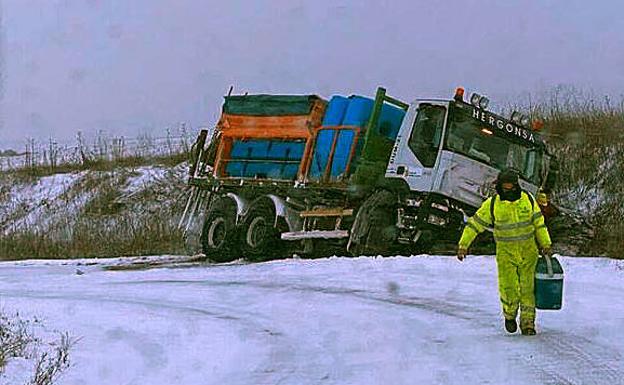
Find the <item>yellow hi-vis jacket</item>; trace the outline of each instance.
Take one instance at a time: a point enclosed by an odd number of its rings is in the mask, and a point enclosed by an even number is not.
[[[539,206],[532,197],[529,197],[529,193],[522,191],[521,198],[513,202],[502,200],[496,195],[493,211],[494,221],[492,219],[492,197],[488,198],[468,221],[459,242],[459,247],[467,249],[479,233],[488,230],[492,231],[497,245],[497,255],[501,250],[504,254],[529,253],[537,253],[537,246],[543,248],[551,246],[551,240],[548,232]]]

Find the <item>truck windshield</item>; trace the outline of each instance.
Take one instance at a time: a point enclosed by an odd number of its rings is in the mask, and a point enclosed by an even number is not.
[[[451,115],[449,127],[444,146],[448,150],[464,155],[492,166],[500,170],[510,167],[520,171],[524,179],[536,184],[540,184],[540,171],[542,159],[542,153],[539,149],[517,141],[498,132],[486,124],[476,119],[467,111],[459,108],[454,108]]]

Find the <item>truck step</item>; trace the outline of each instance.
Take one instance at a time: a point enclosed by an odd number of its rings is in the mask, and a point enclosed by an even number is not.
[[[311,231],[307,231],[285,232],[281,234],[281,240],[291,240],[314,239],[335,239],[346,238],[350,236],[347,230],[313,230]]]
[[[338,217],[349,216],[353,215],[353,209],[331,208],[321,208],[323,209],[318,209],[301,211],[299,215],[303,218],[310,217]]]

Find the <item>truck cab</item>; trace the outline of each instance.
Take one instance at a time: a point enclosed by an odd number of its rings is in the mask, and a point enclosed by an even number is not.
[[[453,100],[419,99],[410,104],[396,139],[385,170],[384,179],[391,184],[404,186],[398,198],[397,241],[403,243],[417,243],[427,238],[446,239],[453,242],[463,227],[468,216],[472,215],[485,199],[493,194],[498,173],[505,168],[515,168],[521,175],[520,185],[523,189],[535,195],[539,189],[547,185],[550,156],[540,135],[528,127],[528,119],[517,113],[510,120],[486,110],[487,104],[480,95],[472,96],[472,103],[463,102],[462,97],[457,97]]]
[[[385,178],[403,180],[411,191],[443,195],[465,205],[477,207],[492,193],[494,181],[499,171],[506,168],[514,168],[520,172],[522,188],[534,194],[546,181],[549,159],[544,143],[537,132],[479,107],[462,101],[428,100],[418,100],[411,104],[399,132],[386,169]]]

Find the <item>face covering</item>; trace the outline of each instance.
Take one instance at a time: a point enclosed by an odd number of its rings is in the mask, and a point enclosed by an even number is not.
[[[510,201],[515,201],[521,198],[521,190],[520,186],[516,184],[512,190],[503,190],[500,184],[497,184],[496,188],[497,192],[500,197],[501,200]]]

